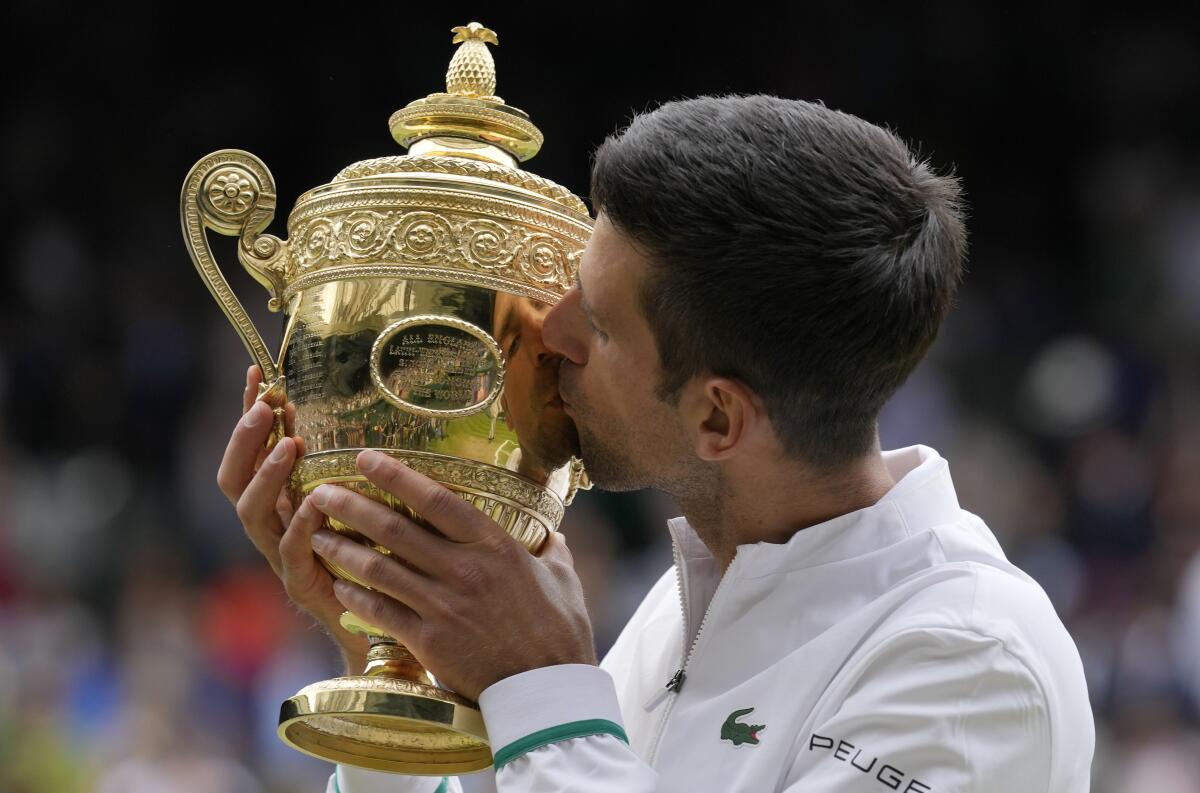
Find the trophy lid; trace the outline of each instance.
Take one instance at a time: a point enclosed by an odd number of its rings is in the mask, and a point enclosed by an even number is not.
[[[554,202],[585,222],[590,220],[586,204],[570,190],[540,176],[517,168],[517,163],[530,159],[541,149],[544,137],[525,112],[507,104],[496,94],[496,68],[487,44],[498,45],[497,33],[476,21],[452,29],[452,43],[459,45],[452,58],[446,74],[447,91],[434,93],[412,102],[391,115],[388,125],[394,139],[410,151],[407,155],[379,157],[353,163],[334,175],[333,184],[361,178],[418,173],[439,173],[471,177],[524,189]]]
[[[488,47],[499,42],[495,32],[476,22],[453,28],[455,49],[446,76],[446,90],[412,102],[391,115],[388,128],[408,152],[360,161],[343,168],[330,182],[301,194],[289,218],[287,253],[270,277],[280,305],[286,305],[306,288],[332,280],[395,276],[469,284],[554,303],[571,287],[593,223],[585,203],[567,188],[517,166],[537,153],[544,138],[527,114],[496,96],[496,70]]]
[[[502,98],[495,95],[496,75],[494,62],[487,45],[499,45],[497,34],[477,21],[453,28],[453,43],[459,45],[450,63],[446,77],[446,90],[412,102],[392,115],[388,126],[396,141],[407,148],[420,141],[432,138],[446,138],[479,142],[503,150],[519,161],[528,160],[538,152],[544,137],[524,111],[506,104]],[[472,156],[470,149],[452,149],[443,153],[457,156]],[[485,153],[480,159],[495,159]]]

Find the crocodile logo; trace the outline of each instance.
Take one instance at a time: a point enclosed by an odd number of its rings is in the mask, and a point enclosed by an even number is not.
[[[756,708],[746,708],[733,711],[726,719],[721,728],[720,739],[731,741],[736,747],[745,744],[755,745],[759,744],[758,732],[766,728],[766,725],[758,724],[743,724],[736,720],[751,713]]]

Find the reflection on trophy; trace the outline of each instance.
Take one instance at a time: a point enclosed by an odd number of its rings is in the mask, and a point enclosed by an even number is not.
[[[542,318],[573,281],[592,224],[583,202],[565,188],[515,167],[539,150],[543,138],[526,114],[495,96],[495,71],[487,44],[498,44],[495,33],[475,23],[454,29],[456,49],[447,74],[447,90],[402,107],[388,121],[393,136],[410,153],[358,162],[299,198],[288,219],[288,240],[262,233],[274,216],[275,182],[262,161],[244,151],[222,150],[203,158],[186,177],[180,205],[185,239],[195,265],[264,374],[261,397],[276,408],[276,438],[282,435],[285,402],[295,404],[295,433],[305,439],[305,453],[292,472],[291,495],[295,505],[321,483],[338,483],[421,519],[370,484],[358,473],[354,459],[363,448],[377,448],[456,491],[535,553],[586,479],[574,455],[578,441],[557,391],[557,359],[541,343]],[[493,761],[477,704],[439,686],[403,646],[347,612],[342,625],[370,637],[371,647],[364,673],[308,685],[281,707],[279,735],[294,748],[331,761],[410,774],[451,775],[485,769]],[[270,293],[269,307],[286,318],[281,351],[273,357],[213,259],[205,229],[238,237],[238,260]],[[331,520],[329,528],[365,542],[352,528]]]

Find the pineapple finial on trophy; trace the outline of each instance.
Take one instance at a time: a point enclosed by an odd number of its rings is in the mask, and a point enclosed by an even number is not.
[[[446,77],[447,93],[502,102],[500,98],[495,96],[496,84],[495,64],[487,44],[498,45],[498,38],[495,32],[477,22],[472,22],[468,25],[455,27],[451,32],[455,34],[452,43],[461,45],[456,51],[450,63]]]

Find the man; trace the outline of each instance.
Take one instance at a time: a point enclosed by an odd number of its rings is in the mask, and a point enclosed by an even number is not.
[[[486,518],[439,486],[373,452],[360,455],[362,473],[411,505],[446,536],[440,538],[367,499],[335,487],[319,488],[285,527],[273,507],[298,448],[287,438],[255,475],[255,451],[266,435],[267,409],[254,405],[234,433],[219,478],[251,535],[280,571],[293,598],[330,626],[341,604],[401,639],[443,683],[480,702],[496,757],[494,783],[498,791],[787,791],[791,793],[1085,791],[1095,738],[1079,655],[1040,587],[1008,562],[984,523],[959,507],[945,461],[925,446],[882,454],[877,441],[876,415],[931,345],[959,278],[966,245],[957,182],[936,175],[889,132],[821,105],[757,96],[676,101],[638,118],[597,151],[591,187],[598,221],[581,263],[579,283],[544,319],[543,341],[562,358],[559,388],[578,431],[580,453],[596,485],[614,490],[654,486],[677,497],[685,516],[670,522],[677,564],[658,581],[599,668],[577,579],[561,537],[554,537],[538,558],[525,553]],[[460,782],[396,777],[339,768],[329,787],[342,792],[455,790]],[[336,517],[409,561],[409,568],[318,529],[323,514]],[[376,592],[328,579],[314,562],[313,550],[372,584]],[[362,650],[340,637],[349,658]]]

